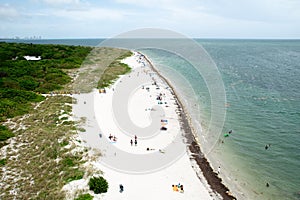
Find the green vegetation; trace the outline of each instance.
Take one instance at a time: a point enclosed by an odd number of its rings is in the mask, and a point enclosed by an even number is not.
[[[14,143],[7,148],[7,152],[4,160],[0,162],[0,166],[5,164],[6,172],[0,170],[0,177],[7,176],[8,178],[3,180],[4,188],[0,188],[3,199],[13,199],[14,195],[9,192],[12,188],[17,188],[22,192],[18,194],[18,199],[64,199],[65,195],[61,190],[66,183],[83,178],[85,171],[82,167],[84,160],[83,158],[86,154],[85,149],[73,151],[76,146],[70,139],[76,132],[73,128],[77,125],[73,122],[68,125],[63,124],[59,117],[64,112],[71,116],[70,106],[68,104],[72,104],[72,98],[67,96],[53,96],[42,101],[37,109],[30,110],[26,118],[18,117],[11,119],[11,124],[18,124],[15,128],[15,134],[19,136],[14,138]],[[21,125],[27,127],[26,129],[18,129]]]
[[[7,140],[9,138],[14,136],[14,134],[4,126],[0,125],[0,142],[3,141]],[[0,146],[1,148],[1,144]]]
[[[90,190],[94,191],[96,193],[94,194],[106,193],[108,188],[108,182],[102,177],[92,177],[89,182],[89,186]]]
[[[81,194],[74,200],[92,200],[93,198],[94,197],[89,194]]]
[[[63,140],[61,144],[59,144],[63,147],[68,145],[70,143],[66,140]]]
[[[128,73],[131,69],[127,64],[121,63],[121,60],[132,55],[132,52],[128,51],[125,52],[125,53],[120,56],[109,65],[105,70],[100,79],[98,83],[98,88],[103,88],[107,87],[113,83],[115,79],[116,79],[121,75]]]
[[[85,153],[80,151],[74,153],[70,153],[76,146],[70,142],[70,136],[76,133],[76,124],[65,117],[60,118],[62,110],[64,115],[71,115],[72,106],[66,104],[72,104],[72,98],[68,97],[58,96],[45,98],[38,93],[45,93],[62,88],[72,80],[68,75],[69,70],[73,68],[79,68],[81,64],[91,49],[90,47],[80,47],[56,45],[39,45],[4,43],[0,43],[0,123],[11,117],[8,125],[14,127],[12,132],[6,126],[0,125],[0,147],[4,145],[6,140],[15,135],[19,135],[15,139],[13,146],[7,149],[7,153],[4,159],[0,160],[0,166],[5,165],[9,178],[5,180],[5,188],[1,188],[1,196],[10,199],[15,198],[9,192],[12,188],[17,187],[22,193],[18,194],[18,198],[25,199],[33,198],[40,199],[64,199],[64,195],[61,191],[62,186],[71,181],[81,179],[84,174],[84,170],[80,167],[83,162],[82,157]],[[27,61],[22,57],[26,55],[35,56],[41,56],[43,60],[37,61]],[[37,102],[41,102],[37,110],[33,109]],[[24,118],[19,116],[29,114]],[[0,169],[0,175],[3,176],[2,172]],[[70,147],[65,148],[69,143]],[[22,130],[21,126],[26,128]]]
[[[102,83],[100,82],[99,84],[99,78],[103,77],[104,71],[109,67],[107,66],[112,66],[112,62],[118,60],[119,63],[121,59],[122,59],[132,54],[129,50],[122,49],[110,48],[106,47],[102,47],[100,48],[94,48],[89,55],[88,55],[80,69],[78,71],[77,75],[78,75],[74,82],[72,84],[73,89],[76,91],[80,91],[86,93],[90,92],[95,88],[102,88],[98,85]],[[126,73],[127,69],[122,72]],[[121,72],[117,74],[121,74],[123,73]],[[113,77],[114,78],[118,76]]]
[[[36,102],[38,102],[44,100],[44,97],[35,93],[34,92],[21,90],[8,88],[0,88],[0,121],[4,121],[5,119],[10,118],[28,113],[28,111],[32,108],[31,103]]]
[[[0,75],[1,79],[0,84],[0,89],[7,88],[43,93],[47,93],[50,91],[61,89],[65,84],[70,82],[71,79],[64,70],[69,69],[79,68],[91,49],[90,47],[55,45],[35,45],[29,44],[7,43],[0,43],[0,62],[1,66],[0,71]],[[35,56],[41,56],[42,60],[36,61],[27,61],[22,57],[26,55]]]
[[[0,148],[7,143],[5,154],[0,151],[0,178],[4,187],[1,188],[0,199],[65,199],[65,194],[61,189],[66,183],[99,173],[92,169],[84,168],[83,164],[88,156],[88,148],[77,148],[76,144],[83,141],[73,137],[80,131],[87,131],[83,128],[78,129],[78,125],[85,124],[84,118],[77,122],[69,121],[74,101],[71,97],[57,95],[44,97],[39,93],[48,93],[52,91],[61,89],[69,91],[81,89],[85,87],[92,88],[96,87],[100,76],[103,75],[102,81],[106,84],[112,83],[114,79],[130,70],[127,65],[120,63],[121,59],[131,55],[129,51],[121,49],[99,48],[85,61],[86,65],[78,70],[87,54],[91,51],[91,47],[80,47],[57,45],[43,45],[0,43]],[[106,192],[108,187],[107,181],[101,177],[89,182],[89,187],[96,193]],[[43,60],[37,61],[28,61],[23,59],[24,55],[41,56]],[[76,199],[94,199],[90,194],[81,194]],[[73,82],[70,75],[79,77]],[[13,142],[6,139],[15,136]],[[14,189],[18,194],[11,193]],[[101,153],[94,155],[99,157]],[[5,171],[1,169],[5,165]]]
[[[0,166],[4,166],[6,164],[7,160],[5,159],[1,159],[0,162]]]
[[[45,99],[45,98],[37,93],[49,93],[50,91],[62,89],[64,85],[70,82],[71,78],[67,75],[66,70],[67,69],[79,68],[85,58],[91,50],[91,48],[87,47],[56,45],[45,45],[10,43],[0,42],[0,122],[2,122],[9,118],[26,114],[32,109],[32,103],[39,102]],[[0,129],[0,141],[4,141],[13,136],[10,130],[1,126]],[[27,61],[22,57],[27,55],[32,56],[41,56],[42,60],[36,61]]]

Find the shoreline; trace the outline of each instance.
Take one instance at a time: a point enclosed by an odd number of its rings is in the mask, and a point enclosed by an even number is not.
[[[74,116],[78,119],[85,119],[81,127],[85,130],[79,134],[85,146],[91,149],[91,156],[96,152],[94,159],[88,162],[96,171],[102,171],[102,176],[108,181],[110,186],[105,194],[95,194],[89,191],[87,184],[79,181],[65,186],[70,198],[75,195],[78,189],[85,191],[93,195],[95,199],[129,199],[136,200],[141,198],[148,199],[172,199],[176,200],[219,199],[236,199],[226,194],[227,188],[218,186],[222,180],[213,181],[216,176],[206,159],[197,159],[194,154],[199,154],[204,158],[193,134],[192,127],[189,123],[189,119],[176,92],[168,80],[158,73],[149,59],[143,54],[136,52],[132,56],[121,61],[133,68],[129,74],[121,75],[111,86],[107,88],[105,93],[99,93],[96,89],[92,93],[76,95],[77,103],[73,105]],[[128,130],[122,128],[116,118],[114,109],[121,109],[117,106],[126,103],[127,93],[123,94],[125,90],[130,90],[130,100],[127,107],[129,116],[123,116],[123,120],[130,119],[142,129]],[[148,127],[154,119],[160,124],[162,119],[167,120],[167,130],[158,132],[149,138],[143,135],[144,127]],[[183,184],[185,189],[183,193],[174,191],[172,184]],[[138,135],[138,145],[129,145],[134,134]],[[160,104],[165,107],[163,115],[154,107]],[[126,192],[120,193],[118,188],[120,184],[124,185]],[[139,85],[132,94],[132,83],[137,83]],[[113,142],[109,139],[110,134],[117,137],[117,141]],[[159,117],[149,120],[150,113]],[[160,101],[156,98],[158,94],[164,96]],[[137,81],[144,80],[142,85]],[[198,164],[201,160],[205,164]],[[149,146],[152,151],[147,151]],[[97,156],[97,151],[102,153]]]
[[[177,105],[180,112],[179,116],[181,125],[184,131],[184,137],[187,139],[186,144],[191,154],[190,159],[196,162],[206,180],[213,191],[221,195],[224,200],[237,199],[231,193],[227,186],[224,185],[221,178],[218,175],[213,169],[204,154],[201,150],[200,145],[195,134],[195,131],[192,125],[190,120],[191,120],[189,115],[180,98],[176,91],[168,79],[167,79],[159,73],[158,69],[155,68],[153,64],[150,60],[144,53],[137,52],[144,56],[150,67],[162,80],[166,82],[166,83],[171,89],[176,99]],[[200,178],[198,174],[196,175]]]

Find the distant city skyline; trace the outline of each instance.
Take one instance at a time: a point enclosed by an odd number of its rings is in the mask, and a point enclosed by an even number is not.
[[[300,39],[300,1],[294,0],[224,0],[192,0],[188,1],[174,0],[114,0],[110,1],[82,0],[0,0],[0,38],[31,38],[40,39],[99,38],[108,38],[113,37],[121,33],[141,28],[162,28],[172,30],[193,38],[226,38],[273,39]]]

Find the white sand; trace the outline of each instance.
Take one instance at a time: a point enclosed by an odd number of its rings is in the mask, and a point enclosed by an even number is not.
[[[206,181],[201,175],[199,169],[194,170],[191,163],[184,141],[178,115],[178,111],[175,98],[171,93],[170,89],[149,67],[145,60],[138,53],[124,60],[132,69],[131,73],[122,76],[107,90],[105,94],[101,94],[96,91],[90,94],[85,94],[75,95],[79,103],[73,107],[75,117],[86,117],[87,121],[85,126],[86,132],[79,134],[87,144],[89,146],[100,150],[103,155],[93,165],[102,170],[104,178],[108,179],[109,187],[107,194],[95,195],[95,199],[103,199],[112,200],[125,199],[136,200],[171,199],[182,199],[186,200],[201,199],[217,199],[217,197],[211,190]],[[157,128],[157,123],[160,128],[163,124],[167,129],[166,131],[157,130],[150,134],[146,131],[147,127],[152,126]],[[174,192],[171,185],[179,183],[184,186],[184,193]],[[129,97],[125,96],[116,96],[128,88],[132,87]],[[128,116],[121,116],[120,111],[123,105],[127,108]],[[137,146],[129,144],[132,138],[134,142],[134,135],[138,136],[138,142]],[[113,142],[107,138],[111,134],[117,137],[117,141]],[[119,193],[119,184],[124,185],[124,193]],[[156,99],[159,94],[162,94],[162,101]],[[168,120],[164,125],[159,119]],[[160,104],[161,111],[158,107],[158,102],[163,102]],[[197,177],[196,170],[201,178],[201,180]],[[158,85],[153,85],[154,80]],[[117,106],[119,110],[114,110]],[[147,148],[152,149],[147,152]],[[125,125],[121,123],[125,121]],[[133,83],[140,83],[135,85]]]

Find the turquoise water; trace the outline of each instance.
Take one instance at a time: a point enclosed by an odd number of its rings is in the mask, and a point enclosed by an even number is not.
[[[300,199],[300,124],[300,40],[297,41],[230,41],[214,43],[215,44],[202,42],[204,46],[213,58],[220,70],[224,80],[227,92],[227,100],[230,105],[227,110],[227,115],[224,130],[233,129],[234,133],[230,139],[229,143],[235,155],[242,160],[247,168],[248,173],[255,175],[257,178],[253,186],[259,194],[264,191],[266,195],[259,195],[263,199],[268,197],[271,199]],[[261,182],[268,182],[270,185],[269,190],[256,186],[262,186]],[[268,150],[263,149],[266,144],[272,144]]]
[[[197,40],[208,52],[219,68],[225,85],[227,98],[227,113],[223,132],[225,133],[232,129],[233,133],[227,138],[219,138],[225,142],[217,144],[214,154],[224,163],[230,179],[245,195],[241,198],[250,199],[300,199],[300,95],[299,91],[300,85],[300,41],[244,40]],[[199,119],[204,129],[209,121],[210,104],[208,91],[203,80],[193,78],[194,73],[191,67],[181,59],[160,50],[145,50],[144,52],[150,57],[160,70],[164,74],[173,82],[179,90],[182,84],[178,83],[178,76],[167,68],[171,67],[188,79],[195,91],[202,115]],[[265,148],[267,144],[271,145],[266,151]],[[267,182],[270,187],[265,187]]]
[[[239,192],[243,192],[242,198],[247,199],[300,199],[300,95],[299,91],[300,85],[300,40],[197,40],[207,51],[217,65],[225,85],[227,101],[227,110],[223,133],[229,132],[232,128],[233,132],[227,139],[221,136],[211,155],[216,160],[222,164],[222,171],[227,177],[231,184],[235,185]],[[193,119],[201,125],[205,134],[210,118],[210,95],[202,78],[195,75],[192,67],[184,60],[161,50],[143,50],[161,71],[175,86],[192,112]],[[42,43],[84,45],[95,46],[102,40],[98,40],[46,40],[26,41],[34,43]],[[187,79],[193,90],[189,90],[189,86],[183,84]],[[266,151],[265,144],[272,144]],[[268,182],[270,187],[265,187]],[[199,110],[195,109],[195,105]]]

